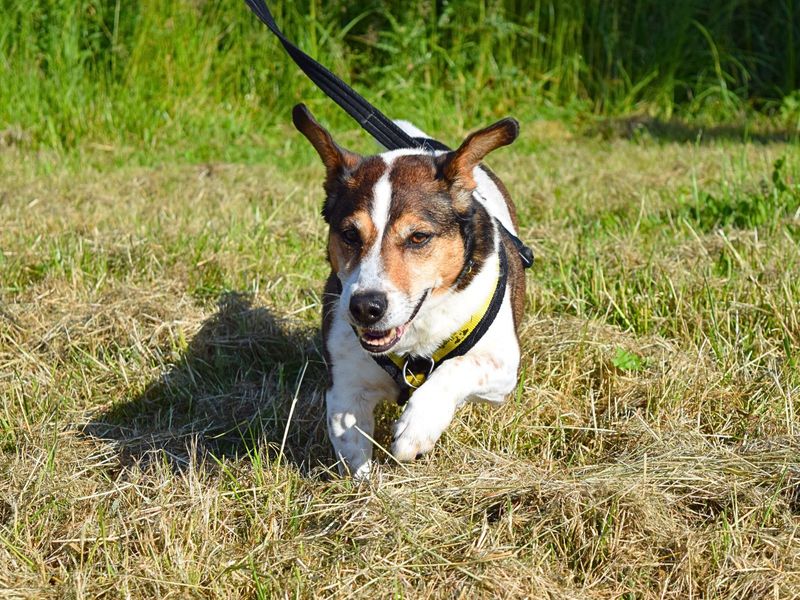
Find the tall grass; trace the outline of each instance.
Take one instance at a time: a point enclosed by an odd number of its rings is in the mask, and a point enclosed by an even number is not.
[[[408,116],[436,130],[474,126],[478,120],[512,112],[525,118],[554,106],[613,115],[646,109],[665,115],[706,113],[725,119],[750,107],[774,111],[800,82],[800,0],[608,0],[517,0],[408,3],[392,0],[352,3],[339,0],[304,0],[271,4],[282,27],[304,49],[350,81],[389,114]],[[286,121],[288,107],[297,100],[323,101],[243,3],[215,0],[0,0],[0,127],[33,144],[64,149],[83,143],[116,144],[145,149],[190,144],[193,153],[244,152],[275,121]]]

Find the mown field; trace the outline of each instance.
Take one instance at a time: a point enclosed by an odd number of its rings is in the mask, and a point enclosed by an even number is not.
[[[378,449],[379,471],[370,485],[360,486],[334,476],[323,416],[324,368],[317,325],[326,266],[320,205],[322,168],[301,137],[286,126],[273,134],[272,159],[261,164],[168,162],[154,166],[126,166],[116,153],[98,149],[71,161],[6,145],[0,152],[0,474],[0,597],[315,597],[792,598],[800,595],[800,374],[800,156],[792,144],[751,135],[749,142],[727,140],[730,130],[684,135],[632,126],[577,133],[555,121],[524,122],[521,141],[493,157],[492,165],[508,184],[520,208],[523,234],[538,254],[528,278],[529,310],[522,330],[523,366],[517,394],[501,409],[477,406],[463,409],[430,458],[399,466]],[[396,407],[385,407],[378,441],[385,446]],[[358,150],[371,148],[364,136],[351,130],[340,136]]]

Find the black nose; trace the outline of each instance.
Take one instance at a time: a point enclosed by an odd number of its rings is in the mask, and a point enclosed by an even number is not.
[[[349,307],[350,311],[354,318],[360,323],[364,325],[372,325],[381,319],[385,314],[387,307],[387,297],[385,293],[373,291],[368,291],[355,294],[351,297]]]

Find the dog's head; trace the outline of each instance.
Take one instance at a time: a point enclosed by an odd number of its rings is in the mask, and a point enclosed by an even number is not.
[[[356,329],[363,347],[374,354],[386,352],[396,345],[426,301],[457,289],[490,251],[485,241],[488,217],[471,195],[476,186],[472,171],[490,151],[515,141],[519,126],[514,119],[504,119],[467,137],[457,150],[441,154],[426,153],[420,150],[398,150],[365,157],[341,148],[302,104],[293,110],[293,123],[316,149],[326,169],[325,189],[326,197],[321,213],[330,227],[328,245],[329,260],[342,285],[341,304],[348,308],[347,317]]]

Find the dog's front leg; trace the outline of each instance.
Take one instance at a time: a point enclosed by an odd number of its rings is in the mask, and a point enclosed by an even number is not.
[[[501,401],[513,390],[516,379],[516,365],[499,361],[495,356],[477,354],[452,359],[441,365],[431,376],[411,397],[402,415],[395,424],[392,454],[400,461],[410,461],[432,450],[436,442],[453,419],[456,409],[471,397],[494,402]]]
[[[365,394],[361,390],[345,389],[341,386],[336,384],[326,393],[326,404],[329,436],[338,459],[340,474],[345,475],[348,470],[355,479],[367,479],[371,468],[372,442],[374,427],[374,410],[379,399],[370,394]]]

